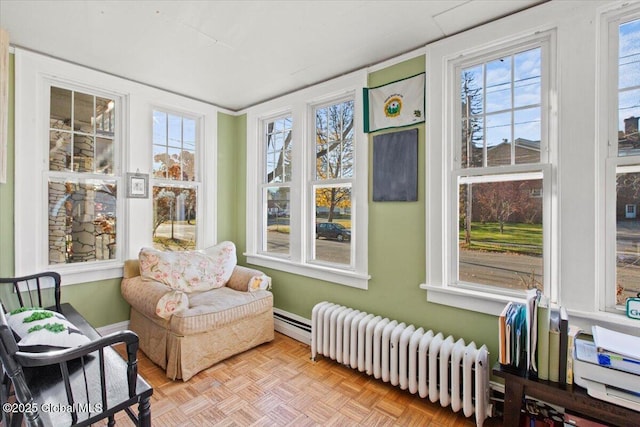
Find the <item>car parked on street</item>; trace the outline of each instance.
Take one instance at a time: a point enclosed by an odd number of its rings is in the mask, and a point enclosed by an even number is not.
[[[350,240],[351,236],[351,231],[338,223],[334,223],[327,222],[323,223],[316,223],[316,239],[322,237],[326,239],[334,239],[340,241]]]

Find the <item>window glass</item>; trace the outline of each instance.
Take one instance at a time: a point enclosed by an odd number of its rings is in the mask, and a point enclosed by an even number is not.
[[[461,113],[461,168],[507,165],[525,163],[540,163],[541,119],[541,48],[536,48],[487,62],[481,65],[475,65],[463,68],[460,73]]]
[[[152,149],[153,181],[152,189],[153,205],[153,247],[162,250],[194,250],[197,245],[197,205],[199,184],[196,175],[198,136],[198,119],[154,109],[153,116]]]
[[[336,186],[334,187],[318,187],[315,191],[315,215],[316,219],[315,230],[315,243],[314,248],[315,260],[347,265],[351,264],[351,221],[351,186]]]
[[[618,79],[618,156],[640,155],[640,139],[638,131],[638,120],[640,116],[640,73],[640,20],[636,20],[619,25]]]
[[[543,288],[544,275],[543,238],[543,169],[539,166],[541,162],[542,122],[542,47],[536,47],[461,67],[459,73],[461,142],[454,145],[459,152],[459,161],[453,169],[459,184],[451,196],[457,199],[458,212],[457,235],[457,264],[455,268],[457,283],[518,289],[522,290],[533,287]],[[528,169],[515,169],[515,165],[531,165]]]
[[[316,180],[327,180],[339,178],[349,178],[353,176],[353,145],[354,139],[353,124],[353,100],[351,100],[316,109]]]
[[[616,168],[615,190],[616,200],[616,252],[609,256],[615,256],[615,288],[616,304],[623,305],[628,297],[635,297],[640,291],[640,225],[637,210],[640,203],[640,160],[634,164],[633,158],[640,155],[640,138],[638,130],[638,121],[640,117],[640,40],[640,19],[619,24],[618,37],[618,116],[617,125],[618,140],[617,159],[625,157],[632,163],[618,164]]]
[[[291,181],[292,120],[290,116],[271,121],[266,124],[266,157],[265,161],[266,167],[265,169],[266,173],[265,181],[268,183],[282,183]]]
[[[267,209],[266,228],[266,246],[265,251],[280,254],[289,254],[290,250],[290,189],[284,186],[282,187],[267,187],[265,191],[265,197]]]
[[[293,122],[291,116],[285,116],[264,122],[264,173],[262,193],[263,219],[264,229],[263,227],[262,251],[279,255],[289,256],[291,248],[291,236],[290,219],[291,201],[290,197],[291,191],[290,185],[292,178],[292,155],[293,143],[292,138]]]
[[[103,180],[95,177],[102,174],[111,176],[114,172],[115,147],[115,100],[53,86],[50,89],[49,132],[48,221],[48,264],[76,263],[115,259],[117,246],[116,231],[117,196],[117,181],[106,176]],[[82,178],[92,173],[93,178]]]
[[[196,166],[197,122],[194,118],[185,117],[160,111],[153,111],[153,177],[182,181],[196,181]]]
[[[49,264],[60,264],[115,259],[116,255],[116,228],[117,182],[113,180],[92,180],[56,178],[49,178],[48,186],[49,213],[48,217],[49,239]]]
[[[162,250],[196,250],[196,223],[197,193],[195,188],[158,185],[154,185],[152,190],[153,198],[153,247]]]
[[[459,263],[458,278],[461,282],[495,286],[512,289],[528,289],[535,287],[542,289],[543,280],[542,179],[529,180],[510,180],[490,182],[465,183],[462,179],[459,188],[460,210],[459,243]]]
[[[93,173],[113,174],[114,152],[113,146],[115,126],[115,104],[113,100],[62,88],[52,87],[50,93],[49,142],[49,171],[67,171]]]
[[[354,175],[354,100],[350,99],[315,108],[315,180],[313,187],[315,202],[315,227],[314,260],[332,263],[351,265],[351,229],[352,231],[351,200],[352,179]]]

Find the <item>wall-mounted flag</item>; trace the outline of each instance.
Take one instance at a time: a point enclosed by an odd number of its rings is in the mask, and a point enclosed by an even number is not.
[[[408,126],[425,121],[425,72],[417,75],[376,87],[363,89],[364,109],[364,132],[372,132],[384,129]]]

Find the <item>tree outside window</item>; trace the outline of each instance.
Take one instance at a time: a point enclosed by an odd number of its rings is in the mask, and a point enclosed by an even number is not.
[[[315,260],[340,264],[351,265],[351,229],[353,228],[351,211],[352,207],[352,190],[354,171],[354,100],[348,100],[315,108],[315,140],[316,144],[315,155],[316,170],[313,185],[315,204],[316,239],[314,248]],[[331,226],[321,225],[324,223],[334,224]]]
[[[153,244],[155,248],[163,250],[192,250],[196,248],[197,223],[197,198],[199,184],[196,180],[197,149],[197,119],[157,110],[153,114],[153,185],[152,189],[153,207]]]

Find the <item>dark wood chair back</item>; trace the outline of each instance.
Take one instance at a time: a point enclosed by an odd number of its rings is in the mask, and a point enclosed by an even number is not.
[[[20,307],[54,307],[55,311],[61,312],[60,292],[61,278],[57,272],[50,271],[21,277],[4,278],[0,278],[0,284],[11,284],[12,288],[3,290],[2,304],[5,311],[10,311]]]

